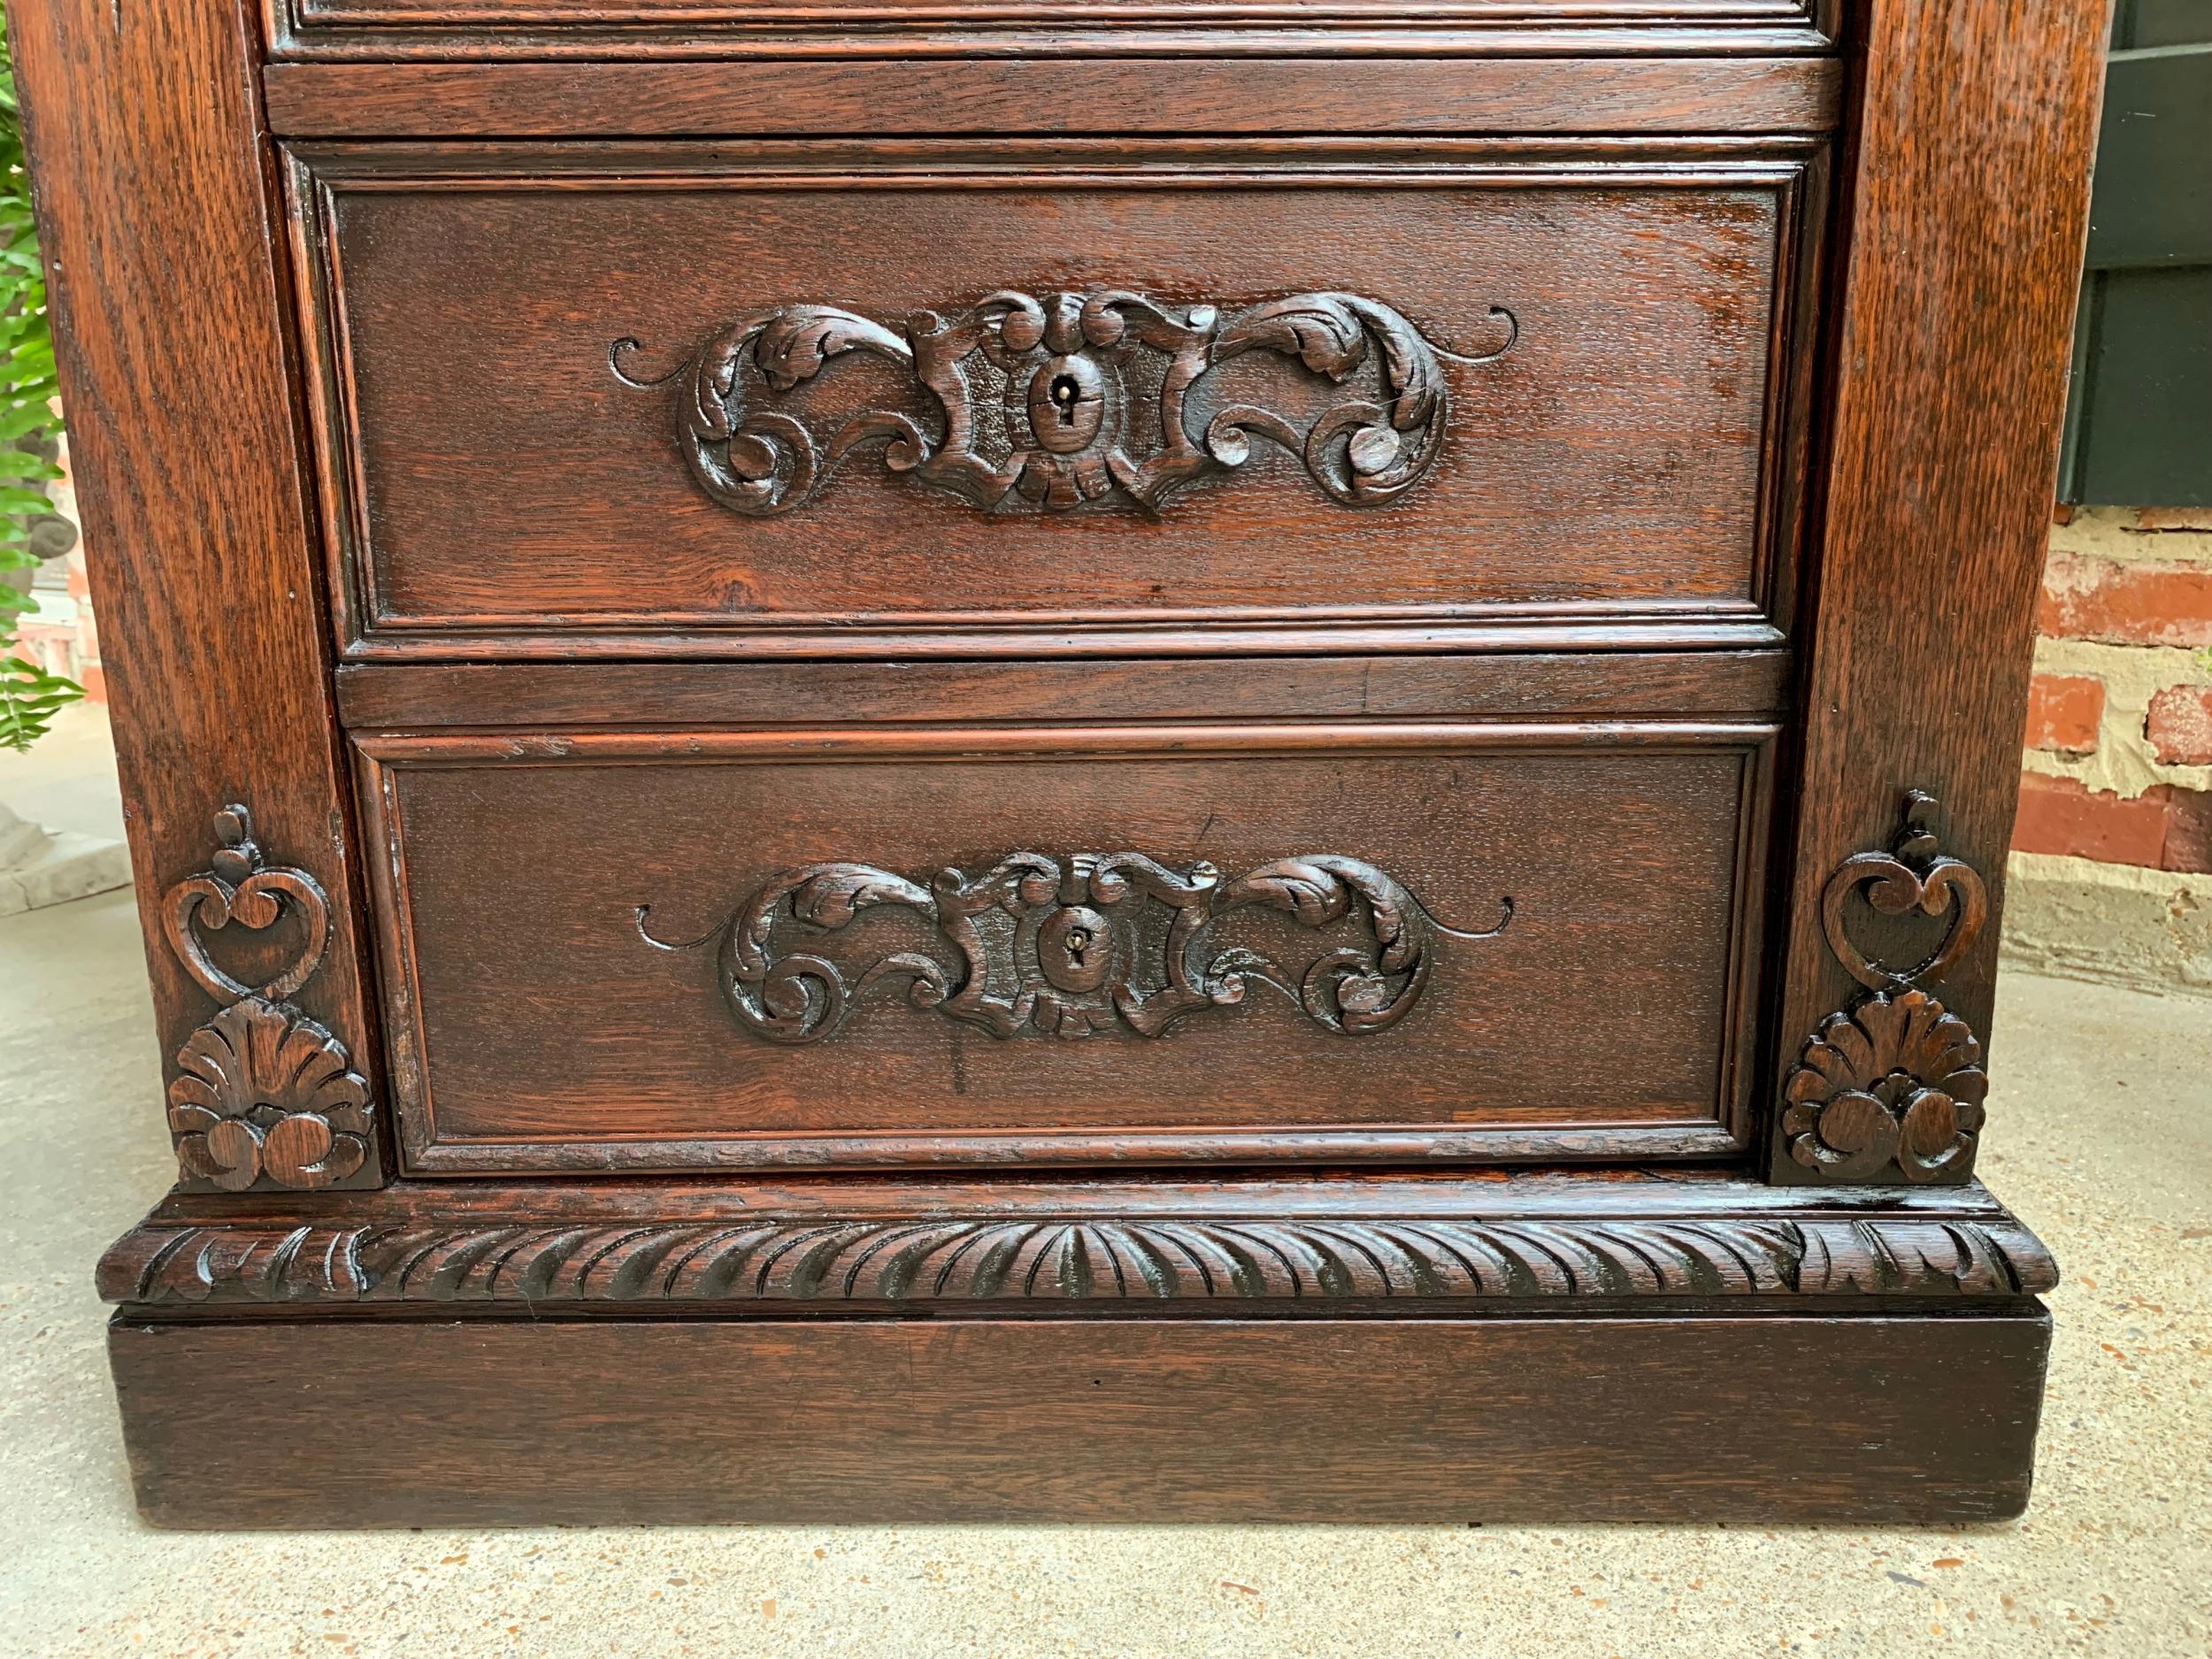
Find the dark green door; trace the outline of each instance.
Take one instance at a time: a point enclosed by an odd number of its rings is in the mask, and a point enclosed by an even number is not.
[[[2067,502],[2153,506],[2212,506],[2212,0],[2118,0],[2097,166],[2087,263],[2059,494]]]

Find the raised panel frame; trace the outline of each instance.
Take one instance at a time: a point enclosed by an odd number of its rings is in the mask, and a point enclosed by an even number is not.
[[[1838,0],[1321,0],[1315,4],[1289,0],[1108,0],[1088,6],[1052,0],[923,0],[923,4],[823,0],[259,0],[263,26],[273,59],[701,57],[819,58],[888,53],[920,58],[986,54],[1141,56],[1182,50],[1202,30],[1208,51],[1252,54],[1307,50],[1533,56],[1567,50],[1606,55],[1820,53],[1835,50]]]
[[[372,876],[396,1135],[403,1171],[411,1176],[691,1173],[784,1168],[867,1170],[922,1167],[1594,1162],[1740,1156],[1757,1137],[1763,986],[1778,726],[1771,718],[1704,717],[1687,719],[1371,722],[1058,726],[869,726],[837,729],[357,731],[351,734],[365,830],[375,849]],[[440,1135],[426,1055],[398,776],[407,766],[560,765],[658,759],[737,764],[798,759],[862,765],[872,759],[1218,757],[1222,764],[1268,755],[1553,753],[1617,748],[1735,753],[1741,757],[1716,1096],[1710,1114],[1645,1125],[1509,1125],[1198,1127],[833,1133],[771,1131],[708,1137],[463,1141]]]
[[[856,142],[697,145],[288,145],[285,150],[298,293],[336,649],[343,660],[933,657],[951,658],[1402,651],[1767,648],[1792,634],[1802,547],[1830,155],[1818,139],[1673,141],[1150,141]],[[616,625],[589,618],[496,625],[429,615],[388,621],[378,597],[333,200],[334,192],[654,190],[1033,189],[1040,186],[1120,190],[1545,188],[1772,190],[1777,204],[1748,589],[1741,600],[1548,602],[1179,609],[863,615],[836,612],[718,620],[706,612]]]

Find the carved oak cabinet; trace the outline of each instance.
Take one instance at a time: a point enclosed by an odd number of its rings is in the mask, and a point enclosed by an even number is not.
[[[1985,1077],[1996,932],[2097,99],[2102,0],[14,0],[15,29],[168,1081],[176,1187],[100,1264],[119,1402],[145,1512],[185,1526],[690,1518],[1978,1518],[2025,1502],[2045,1360],[2050,1257],[1973,1175],[2006,1110]]]

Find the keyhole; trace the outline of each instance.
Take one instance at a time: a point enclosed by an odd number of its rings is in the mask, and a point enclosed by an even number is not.
[[[1062,373],[1053,379],[1048,388],[1048,397],[1058,411],[1059,425],[1069,426],[1072,424],[1074,410],[1081,396],[1081,389],[1074,376]]]
[[[1086,953],[1092,941],[1092,936],[1087,930],[1072,929],[1065,936],[1064,948],[1072,965],[1079,969],[1086,965],[1085,960]]]

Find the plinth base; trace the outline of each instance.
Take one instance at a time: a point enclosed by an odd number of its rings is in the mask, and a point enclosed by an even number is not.
[[[288,1202],[298,1213],[248,1219],[211,1200],[173,1199],[103,1263],[114,1371],[142,1507],[157,1525],[210,1528],[659,1522],[1711,1520],[1953,1524],[2015,1516],[2027,1500],[2047,1346],[2048,1256],[1985,1190],[1810,1192],[1678,1172],[1186,1182],[824,1182],[687,1187],[414,1186]]]

